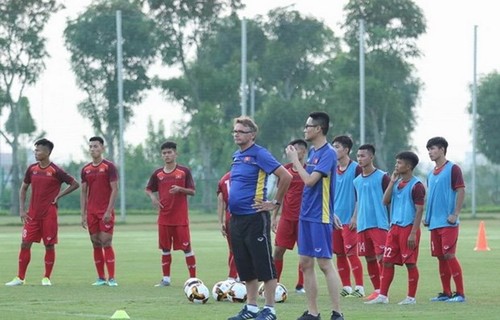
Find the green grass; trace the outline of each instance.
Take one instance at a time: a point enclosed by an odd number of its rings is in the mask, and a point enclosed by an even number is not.
[[[53,287],[43,287],[39,284],[43,274],[43,245],[33,244],[32,257],[27,276],[27,285],[20,287],[6,287],[0,284],[0,319],[35,319],[39,320],[78,319],[109,319],[115,310],[125,310],[132,319],[225,319],[239,310],[242,305],[211,300],[205,305],[196,305],[188,302],[182,291],[182,285],[188,277],[183,254],[174,251],[172,269],[172,286],[164,288],[153,287],[161,278],[160,255],[157,249],[157,234],[154,216],[144,217],[127,217],[127,223],[118,225],[115,232],[114,245],[116,253],[118,287],[94,287],[90,285],[96,278],[88,234],[77,225],[79,217],[61,217],[61,224],[56,254],[57,258],[52,277]],[[489,245],[493,251],[485,252],[473,252],[477,235],[479,220],[467,220],[462,223],[459,245],[458,256],[462,264],[468,302],[463,304],[432,303],[427,300],[441,290],[436,260],[429,255],[428,231],[423,231],[419,263],[420,279],[417,297],[418,304],[413,306],[398,306],[397,302],[406,296],[406,270],[398,267],[390,292],[391,303],[387,305],[364,305],[360,299],[346,298],[341,299],[343,311],[347,319],[498,319],[500,312],[497,293],[499,283],[500,239],[500,220],[485,220]],[[225,242],[217,229],[215,216],[205,216],[193,218],[192,239],[197,261],[198,275],[210,289],[215,282],[225,279],[227,275],[226,258],[227,251]],[[0,217],[0,239],[1,247],[0,272],[2,283],[9,281],[16,275],[20,235],[20,226],[18,218]],[[296,319],[306,308],[305,297],[290,290],[288,300],[283,304],[276,305],[279,319]],[[297,254],[289,251],[285,257],[285,266],[282,281],[286,287],[292,290],[296,280]],[[319,301],[325,320],[330,308],[322,275],[318,273],[318,278],[321,285]],[[372,285],[365,275],[365,285],[368,292]]]

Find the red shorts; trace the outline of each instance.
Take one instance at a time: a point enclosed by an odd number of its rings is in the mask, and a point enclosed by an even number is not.
[[[103,220],[103,218],[104,214],[88,214],[87,217],[87,223],[89,234],[96,234],[100,232],[104,232],[109,234],[113,234],[115,222],[115,216],[114,211],[111,216],[111,220],[106,223]]]
[[[46,218],[40,219],[28,219],[26,223],[24,224],[22,232],[22,241],[25,242],[30,243],[34,242],[39,243],[43,239],[44,245],[53,245],[58,243],[58,227],[57,210],[57,206],[51,205],[48,210]]]
[[[410,234],[413,226],[411,225],[404,227],[393,225],[390,229],[388,233],[384,252],[383,261],[389,263],[398,265],[409,264],[416,264],[418,257],[420,237],[421,233],[420,229],[417,230],[416,239],[416,248],[412,250],[408,248],[408,244],[407,241]]]
[[[275,246],[283,247],[289,250],[293,250],[298,238],[298,227],[299,221],[289,220],[281,218],[278,223],[275,240]]]
[[[332,234],[333,248],[333,252],[337,255],[357,255],[357,251],[358,235],[356,229],[350,230],[348,224],[342,226],[342,230],[334,229]]]
[[[173,246],[173,250],[191,251],[190,234],[189,226],[176,226],[158,225],[159,237],[159,248],[164,251],[170,251]]]
[[[459,227],[445,227],[431,230],[431,256],[442,256],[446,254],[455,254],[459,232]]]
[[[382,256],[384,252],[387,234],[387,230],[376,228],[371,228],[358,233],[358,256]]]

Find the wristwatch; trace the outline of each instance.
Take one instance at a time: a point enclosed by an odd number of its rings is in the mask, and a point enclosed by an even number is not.
[[[272,204],[278,206],[280,206],[282,204],[275,199],[271,201]]]

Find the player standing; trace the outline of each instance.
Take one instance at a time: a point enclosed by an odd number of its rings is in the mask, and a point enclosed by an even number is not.
[[[81,194],[80,198],[82,221],[82,227],[88,230],[93,248],[93,256],[98,278],[92,285],[99,286],[105,285],[114,286],[118,285],[115,279],[115,254],[112,246],[112,242],[115,220],[114,206],[118,193],[118,176],[116,166],[110,161],[103,158],[104,146],[104,139],[96,136],[89,139],[89,150],[92,161],[84,166],[81,171]],[[105,274],[105,266],[109,274],[107,280]]]
[[[428,140],[426,147],[431,160],[435,162],[435,167],[427,176],[428,196],[425,220],[424,224],[428,227],[431,233],[431,254],[437,258],[439,263],[439,272],[443,291],[430,300],[432,301],[465,302],[465,297],[462,270],[459,260],[455,256],[457,246],[459,231],[459,216],[463,203],[465,195],[465,185],[460,167],[452,162],[446,159],[448,143],[444,137],[435,137]],[[456,292],[452,295],[451,286],[451,280],[452,276],[456,287]]]
[[[365,144],[360,146],[357,152],[357,161],[363,172],[355,178],[353,182],[356,190],[357,200],[357,210],[356,214],[358,235],[358,254],[365,257],[367,265],[368,274],[374,288],[374,292],[367,297],[366,300],[371,300],[377,297],[380,291],[380,280],[382,265],[382,261],[389,222],[387,207],[383,203],[383,195],[389,183],[390,179],[388,175],[374,166],[375,147],[370,144]]]
[[[353,145],[352,139],[348,136],[344,135],[334,137],[332,145],[336,152],[337,156],[336,181],[335,194],[335,214],[339,219],[342,226],[340,229],[335,228],[333,231],[333,250],[336,255],[338,272],[342,282],[343,288],[340,294],[344,296],[364,297],[363,268],[357,252],[358,246],[355,212],[356,208],[356,196],[353,181],[362,171],[358,163],[350,159],[349,155]],[[352,288],[350,275],[352,270],[355,282],[355,289]]]
[[[58,209],[57,202],[60,198],[76,190],[79,186],[78,182],[72,177],[50,160],[50,155],[54,147],[53,143],[46,139],[41,139],[35,142],[35,146],[34,155],[37,162],[29,166],[26,171],[23,182],[20,189],[19,201],[20,205],[20,216],[23,224],[21,248],[19,253],[18,268],[18,275],[11,281],[4,284],[7,286],[17,286],[25,284],[25,276],[31,257],[31,247],[33,242],[39,243],[43,238],[45,249],[45,273],[42,279],[42,285],[47,286],[52,285],[50,278],[55,261],[55,245],[58,241],[58,218],[57,213]],[[26,197],[28,189],[31,185],[31,195],[28,212],[25,209]],[[69,185],[65,189],[61,191],[61,185],[63,182]]]
[[[231,245],[230,226],[230,214],[228,206],[228,200],[230,188],[230,172],[228,172],[222,176],[218,183],[217,196],[217,207],[218,217],[222,235],[226,238],[229,250],[228,255],[228,266],[229,270],[228,275],[228,280],[236,280],[238,276]]]
[[[195,185],[190,170],[186,167],[177,164],[177,143],[168,141],[161,145],[161,154],[164,161],[164,166],[154,171],[150,178],[145,191],[150,198],[154,207],[158,209],[159,213],[157,222],[158,224],[159,247],[162,251],[162,265],[163,279],[155,286],[160,287],[169,286],[171,282],[170,274],[172,258],[171,254],[171,250],[182,250],[185,254],[185,260],[189,273],[189,277],[196,277],[196,259],[191,244],[189,224],[187,195],[193,196],[195,193]]]
[[[298,223],[304,186],[305,185],[292,162],[284,165],[285,169],[293,176],[289,187],[284,197],[282,206],[274,210],[272,220],[272,229],[276,234],[275,241],[274,258],[277,274],[278,283],[280,282],[283,266],[283,260],[286,250],[293,250],[298,238]],[[305,163],[305,156],[307,152],[307,142],[302,139],[298,139],[291,141],[288,145],[294,146],[297,151],[298,158],[302,168]],[[299,266],[298,271],[298,280],[295,288],[297,293],[305,293],[303,286],[303,274]],[[280,213],[279,221],[278,217]]]
[[[369,304],[386,304],[389,302],[388,295],[389,288],[394,277],[394,265],[406,265],[408,273],[408,290],[407,297],[397,304],[402,305],[407,305],[416,304],[416,294],[419,277],[419,273],[417,265],[420,237],[420,226],[422,219],[425,197],[425,188],[419,179],[412,174],[419,161],[418,157],[415,153],[408,151],[399,153],[396,157],[396,161],[395,168],[391,176],[390,182],[383,196],[383,201],[385,205],[390,205],[391,219],[391,224],[386,241],[383,260],[384,265],[382,273],[380,293],[376,298],[364,303]]]

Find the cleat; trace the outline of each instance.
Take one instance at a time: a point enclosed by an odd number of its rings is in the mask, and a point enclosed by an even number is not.
[[[247,305],[245,305],[241,311],[236,315],[232,317],[228,318],[228,320],[238,320],[255,319],[260,314],[256,312],[252,312],[248,310]],[[261,319],[265,319],[267,318],[263,318]],[[276,319],[276,315],[275,318],[273,319]]]
[[[398,303],[398,305],[412,305],[416,304],[416,299],[413,297],[406,297],[406,298]]]
[[[388,297],[384,296],[385,295],[377,294],[379,295],[375,298],[371,300],[364,302],[364,304],[388,304],[389,302],[389,301]]]
[[[345,297],[352,296],[350,295],[354,292],[353,291],[351,287],[343,287],[343,288],[340,293],[341,296]]]
[[[343,314],[336,311],[332,311],[331,317],[330,320],[344,320],[343,315]]]
[[[52,285],[50,279],[47,277],[45,277],[41,280],[42,286],[50,286]]]
[[[15,277],[12,281],[5,283],[6,286],[20,286],[25,284],[25,280],[21,280],[19,277]]]
[[[466,301],[465,297],[463,295],[456,293],[452,296],[452,297],[447,300],[445,300],[445,302],[454,303],[456,302],[461,303]]]
[[[316,316],[311,315],[307,310],[302,314],[303,315],[296,320],[320,320],[321,318],[320,314],[319,314]]]
[[[107,285],[107,281],[105,279],[99,278],[91,285],[96,286],[102,286]]]
[[[439,294],[435,297],[430,299],[430,301],[435,302],[446,301],[451,298],[451,296],[444,293],[437,293]]]
[[[378,297],[379,293],[380,292],[375,291],[373,292],[369,295],[370,296],[365,297],[365,300],[369,301],[374,299]]]
[[[297,286],[295,290],[296,293],[301,294],[305,294],[306,292],[304,288],[302,287]]]
[[[277,318],[277,316],[276,315],[272,313],[271,309],[267,308],[264,308],[259,312],[257,317],[256,320],[276,320]]]
[[[357,288],[359,289],[355,289],[350,295],[350,297],[355,297],[360,298],[365,297],[364,289],[362,288]]]
[[[170,282],[165,280],[161,280],[160,283],[156,284],[155,287],[163,287],[170,286]]]
[[[107,283],[109,285],[107,286],[113,287],[117,287],[118,285],[118,284],[114,278],[110,278]]]

